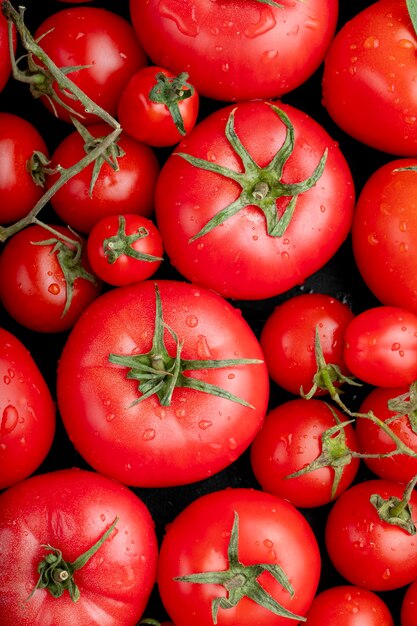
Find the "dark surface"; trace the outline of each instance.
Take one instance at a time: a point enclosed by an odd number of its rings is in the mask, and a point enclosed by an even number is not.
[[[348,303],[356,313],[377,303],[374,298],[365,287],[354,264],[349,239],[332,260],[319,272],[306,281],[303,286],[267,301],[235,302],[258,336],[267,318],[276,304],[298,293],[313,291],[329,294]],[[258,487],[250,467],[248,451],[232,465],[212,478],[191,485],[167,489],[133,489],[147,504],[155,520],[158,537],[162,537],[165,526],[189,503],[200,495],[229,486],[234,487]],[[283,97],[283,101],[304,110],[325,127],[331,136],[338,142],[353,172],[357,194],[371,173],[392,157],[357,143],[342,132],[329,118],[321,103],[321,83],[322,67],[303,86]],[[51,152],[69,130],[69,126],[53,117],[40,102],[32,99],[26,86],[11,79],[0,95],[0,110],[22,115],[36,126],[46,140]],[[18,325],[0,308],[0,324],[13,333],[28,347],[54,393],[57,362],[68,333],[41,336]],[[89,468],[79,456],[68,439],[58,417],[58,428],[52,449],[37,473],[75,466]],[[311,524],[321,546],[323,565],[320,589],[344,582],[331,566],[323,545],[324,524],[331,505],[303,512]],[[23,4],[27,7],[26,16],[27,24],[32,32],[49,13],[73,6],[49,0],[38,2],[26,0]],[[341,0],[339,26],[370,4],[370,0]],[[391,609],[395,623],[399,625],[399,607],[404,590],[381,594]],[[118,2],[94,2],[88,6],[102,6],[128,17],[128,1],[122,0]],[[146,615],[162,619],[165,614],[155,589]],[[272,385],[270,408],[289,398],[289,394]],[[157,276],[180,278],[166,260]],[[200,117],[221,104],[202,100]],[[363,387],[356,398],[349,390],[349,401],[351,408],[367,392]],[[371,475],[363,466],[356,480],[363,480]],[[162,163],[169,152],[161,150],[159,154]]]

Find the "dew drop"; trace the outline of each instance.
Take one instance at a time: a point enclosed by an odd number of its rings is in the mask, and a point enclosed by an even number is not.
[[[236,450],[238,446],[238,443],[236,439],[234,438],[230,438],[228,442],[229,449],[232,450]]]
[[[401,344],[397,342],[396,342],[392,344],[391,349],[392,351],[396,351],[400,350],[401,346]]]
[[[364,48],[369,49],[375,49],[379,47],[379,39],[375,36],[371,35],[365,40],[363,44]]]
[[[156,433],[154,429],[146,429],[142,434],[142,439],[146,441],[150,441],[154,439],[156,435]]]
[[[11,378],[7,375],[6,374],[3,378],[3,380],[6,385],[10,384],[11,380]]]
[[[231,380],[235,378],[235,374],[234,373],[230,373],[229,375],[228,373],[228,379],[232,379]]]
[[[59,294],[61,290],[58,284],[56,283],[51,283],[48,287],[48,292],[49,292],[53,295],[57,295]]]
[[[205,430],[212,426],[212,421],[208,420],[200,420],[198,423],[198,425],[201,430]]]
[[[199,359],[209,359],[211,358],[211,354],[210,349],[208,345],[207,339],[204,335],[200,335],[198,336],[197,345],[197,354]]]
[[[379,244],[379,241],[376,234],[374,233],[370,233],[367,239],[369,244],[373,246],[375,246]]]
[[[198,318],[194,315],[188,315],[186,319],[186,324],[190,327],[196,327],[198,324]]]
[[[267,539],[266,538],[263,542],[263,544],[268,550],[272,549],[274,544],[273,543],[271,540]]]
[[[107,422],[111,422],[115,419],[116,415],[113,413],[109,413],[111,414],[106,415],[106,420]]]
[[[196,37],[199,32],[199,25],[196,19],[196,6],[192,3],[184,3],[172,2],[172,0],[162,0],[159,4],[159,9],[160,15],[173,21],[180,32],[187,36]]]
[[[103,514],[100,515],[100,520],[104,522],[106,520],[106,516]]]
[[[270,50],[264,51],[261,56],[261,59],[262,63],[267,64],[271,62],[278,57],[278,50],[272,49]]]
[[[19,416],[16,408],[12,405],[7,405],[3,411],[0,431],[2,435],[6,435],[13,431],[18,423]]]
[[[289,259],[289,255],[288,252],[284,251],[282,252],[281,253],[281,258],[285,261],[287,261]]]

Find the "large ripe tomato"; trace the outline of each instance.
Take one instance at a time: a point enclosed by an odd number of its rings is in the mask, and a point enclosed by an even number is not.
[[[326,263],[345,239],[351,226],[354,204],[354,192],[350,170],[339,148],[322,127],[306,114],[288,105],[255,101],[221,108],[204,119],[178,146],[164,164],[157,184],[155,202],[157,221],[168,257],[181,274],[191,281],[210,288],[227,297],[242,299],[257,299],[271,297],[299,284]]]
[[[148,216],[154,211],[154,193],[159,170],[158,160],[151,147],[137,141],[123,133],[117,142],[116,153],[121,155],[111,161],[117,165],[117,169],[103,159],[99,161],[100,169],[90,194],[90,189],[96,165],[92,163],[70,179],[52,196],[51,203],[54,210],[64,223],[83,233],[89,233],[94,225],[104,217],[121,213],[132,213]],[[87,142],[76,130],[64,138],[52,155],[50,168],[59,166],[69,168],[86,156],[85,144],[93,148],[95,140],[109,136],[110,130],[106,124],[95,124],[88,127]],[[47,178],[48,189],[57,181],[58,173]],[[105,156],[111,158],[112,154],[109,150]]]
[[[2,626],[53,626],[70,626],[74,624],[86,626],[134,626],[143,613],[155,581],[157,554],[157,544],[153,521],[145,504],[127,488],[99,474],[83,470],[69,469],[38,475],[11,487],[0,496],[0,549],[2,566],[0,572],[0,619]],[[104,541],[84,564],[76,561],[104,537]],[[42,584],[39,584],[40,572],[37,567],[42,565]]]
[[[383,304],[403,307],[417,313],[417,170],[417,159],[397,159],[382,166],[368,179],[359,196],[355,211],[352,229],[352,245],[357,266],[367,286]]]
[[[354,480],[359,466],[359,460],[350,453],[358,451],[358,442],[351,423],[338,429],[338,425],[346,421],[341,412],[320,400],[295,399],[283,403],[272,409],[267,415],[260,431],[256,436],[251,446],[251,464],[256,478],[264,490],[286,499],[298,507],[315,507],[328,503],[346,490]],[[290,475],[302,471],[301,475],[289,478]]]
[[[188,483],[205,478],[229,465],[248,447],[262,423],[268,402],[268,376],[259,342],[239,311],[213,292],[182,281],[147,281],[114,289],[97,299],[86,311],[72,331],[64,348],[58,367],[58,402],[64,424],[75,447],[93,468],[127,484],[141,486],[164,486]],[[236,362],[240,359],[256,359],[254,363]]]
[[[147,64],[147,59],[130,23],[119,15],[106,9],[91,6],[62,9],[50,14],[34,32],[35,39],[42,37],[40,46],[59,68],[86,66],[71,72],[67,75],[87,96],[113,116],[116,114],[119,97],[128,80],[136,71]],[[81,103],[58,91],[59,98],[74,111],[81,115],[80,120],[84,123],[97,123],[97,117],[86,112]],[[59,118],[69,121],[71,113],[56,101],[55,108]],[[54,110],[46,97],[41,99],[49,109]],[[53,89],[58,89],[54,83]]]
[[[37,365],[27,349],[18,338],[4,328],[0,328],[0,489],[3,489],[27,477],[35,471],[45,458],[52,444],[55,430],[55,406],[49,389]]]
[[[356,421],[356,430],[360,451],[371,456],[363,460],[367,466],[379,477],[399,482],[407,482],[417,475],[417,458],[406,454],[397,454],[390,456],[381,456],[396,450],[397,446],[390,434],[391,431],[397,437],[413,452],[417,455],[417,436],[415,420],[413,418],[415,410],[414,404],[415,400],[410,398],[410,391],[408,387],[394,388],[385,388],[377,387],[370,392],[361,404],[360,413],[366,415],[370,411],[389,426],[389,432],[385,432],[377,423],[367,417],[359,417]],[[410,402],[409,413],[401,411],[400,416],[393,418],[400,412],[396,410],[390,410],[389,403],[402,397],[404,402],[407,396]]]
[[[31,225],[12,236],[3,247],[0,257],[0,300],[7,311],[19,324],[38,332],[60,332],[71,328],[87,305],[99,295],[101,288],[101,281],[91,273],[86,251],[82,239],[65,227],[61,226],[54,226],[55,235],[41,225]]]
[[[322,626],[326,625],[343,626],[394,626],[393,618],[385,602],[374,592],[352,585],[342,585],[329,588],[317,594],[307,614],[307,626]]]
[[[417,92],[412,87],[415,79],[417,38],[407,9],[406,0],[378,0],[360,12],[343,26],[333,40],[325,59],[323,79],[323,103],[333,120],[346,132],[356,139],[381,151],[404,156],[415,156],[417,148]]]
[[[134,27],[145,50],[154,63],[177,73],[187,71],[199,94],[223,101],[230,101],[277,97],[292,90],[304,82],[320,65],[334,34],[338,13],[338,2],[334,0],[311,0],[307,3],[289,0],[268,3],[256,0],[233,0],[226,3],[200,0],[190,3],[176,0],[152,1],[130,0],[130,13]]]
[[[378,306],[366,310],[355,316],[347,326],[344,338],[344,359],[347,367],[357,378],[372,385],[382,387],[394,387],[408,385],[417,379],[417,315],[400,307],[386,306]]]
[[[126,86],[121,95],[118,106],[118,118],[123,130],[131,136],[152,146],[159,147],[170,146],[176,144],[187,134],[191,131],[196,122],[199,109],[199,94],[187,79],[189,77],[183,73],[176,76],[172,72],[157,66],[146,66],[133,75]]]
[[[401,606],[401,626],[415,626],[416,622],[417,594],[417,579],[408,587],[404,595]]]
[[[395,523],[400,518],[408,522],[411,528],[416,520],[417,502],[417,492],[412,490],[409,502],[409,508],[396,512],[395,507],[403,498],[405,485],[397,482],[379,479],[365,481],[352,486],[337,499],[328,516],[325,529],[325,541],[328,554],[334,566],[344,578],[352,584],[374,591],[385,591],[397,589],[410,583],[417,577],[417,543],[412,529],[409,531]],[[390,521],[382,520],[376,508],[371,501],[371,496],[381,510],[384,505],[382,501],[394,498],[392,507],[388,504],[385,513]]]
[[[48,155],[48,149],[43,138],[33,124],[27,120],[15,114],[0,111],[0,224],[5,225],[19,220],[27,215],[44,193],[41,185],[36,183],[36,178],[32,178],[31,171],[36,176],[37,163],[31,159],[35,151]]]
[[[189,626],[193,623],[203,626],[270,626],[286,626],[290,623],[298,624],[310,606],[317,588],[320,571],[320,557],[317,542],[310,526],[300,512],[288,502],[271,494],[252,489],[229,489],[213,492],[196,499],[174,519],[168,528],[161,544],[158,566],[158,586],[162,601],[176,626]],[[292,618],[274,613],[277,604],[293,614]],[[280,580],[277,571],[280,567],[282,575]],[[177,580],[186,576],[187,580]]]
[[[347,325],[355,316],[346,304],[326,294],[316,293],[295,296],[278,305],[267,319],[262,329],[260,340],[269,374],[277,384],[294,394],[299,396],[301,388],[305,394],[315,389],[314,395],[319,396],[329,392],[326,382],[326,375],[322,370],[322,363],[318,363],[316,345],[316,338],[319,342],[319,350],[328,366],[337,366],[329,372],[332,384],[338,385],[339,370],[343,377],[349,375],[343,359],[343,337]]]

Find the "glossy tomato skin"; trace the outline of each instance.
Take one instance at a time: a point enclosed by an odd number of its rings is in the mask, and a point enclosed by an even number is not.
[[[381,303],[405,308],[417,313],[417,265],[416,240],[417,219],[416,215],[417,171],[401,170],[417,167],[417,159],[397,159],[386,164],[373,173],[366,183],[359,196],[355,211],[352,229],[352,244],[356,263],[364,281]]]
[[[416,622],[417,589],[417,581],[410,584],[405,593],[402,601],[401,608],[401,626],[415,626]]]
[[[355,458],[345,465],[342,475],[334,496],[332,496],[332,487],[335,475],[333,468],[328,465],[294,478],[286,478],[291,474],[300,470],[317,459],[323,451],[321,436],[324,432],[336,426],[336,421],[330,408],[325,402],[318,400],[295,399],[283,403],[274,408],[267,414],[262,427],[251,445],[251,465],[256,478],[264,490],[290,501],[294,506],[305,508],[320,506],[328,503],[346,490],[354,480],[359,466],[359,460]],[[346,447],[350,450],[358,451],[358,444],[354,429],[349,425],[344,428]],[[340,422],[345,422],[344,416],[337,410],[333,408]]]
[[[234,107],[223,107],[205,118],[178,146],[164,164],[157,184],[155,200],[156,217],[168,257],[179,272],[189,280],[214,290],[224,296],[239,299],[259,299],[274,296],[300,284],[329,260],[345,239],[350,229],[354,204],[354,192],[350,170],[340,150],[322,127],[299,109],[280,103],[278,107],[289,116],[295,132],[295,147],[284,168],[283,182],[301,181],[311,175],[327,147],[328,154],[324,172],[315,186],[299,196],[293,218],[282,237],[268,235],[265,217],[258,207],[248,205],[206,234],[190,242],[212,217],[239,197],[242,189],[238,183],[214,172],[204,171],[175,153],[183,152],[229,168],[237,172],[243,172],[240,158],[233,152],[225,134],[226,123]],[[255,162],[262,168],[269,164],[285,139],[285,126],[267,102],[258,101],[238,104],[235,111],[234,125],[238,137]],[[289,201],[280,197],[277,204],[281,213]]]
[[[19,483],[0,495],[0,532],[2,552],[2,563],[0,601],[0,617],[3,626],[44,626],[80,624],[91,626],[134,626],[143,613],[155,580],[157,553],[157,544],[153,520],[145,504],[127,488],[96,473],[77,469],[68,469],[35,476]],[[75,572],[74,579],[80,590],[80,599],[74,603],[66,590],[60,598],[54,598],[47,589],[37,589],[29,599],[38,579],[37,567],[47,551],[44,546],[49,545],[62,551],[64,560],[72,562],[97,542],[113,523],[116,517],[120,518],[115,528],[93,557],[80,569]]]
[[[64,314],[68,293],[67,284],[62,270],[57,259],[57,255],[53,253],[54,243],[37,245],[36,242],[48,241],[53,235],[40,225],[31,225],[12,236],[6,243],[0,256],[0,298],[5,309],[21,325],[32,330],[49,333],[60,332],[71,328],[81,313],[101,292],[101,281],[92,275],[84,247],[82,255],[82,266],[93,280],[89,280],[81,276],[75,279],[74,283],[71,303],[66,313]],[[77,237],[68,229],[62,226],[54,226],[56,231],[78,242]]]
[[[178,143],[184,136],[177,128],[168,107],[164,103],[155,102],[150,99],[150,92],[157,84],[156,76],[160,73],[170,79],[175,78],[175,74],[159,66],[146,66],[133,75],[122,92],[118,106],[118,119],[125,132],[136,139],[152,146],[159,147],[173,146]],[[199,94],[193,87],[193,94],[177,103],[184,127],[184,134],[188,134],[195,125],[199,110]],[[184,88],[189,89],[190,85]]]
[[[393,419],[397,412],[388,409],[388,402],[408,392],[408,387],[392,388],[383,388],[379,387],[371,390],[362,403],[359,412],[365,414],[371,411],[381,420],[385,422],[389,421],[389,426],[392,432],[412,450],[417,454],[417,435],[413,430],[408,416],[406,415]],[[417,473],[417,458],[403,454],[396,454],[392,456],[377,458],[364,458],[364,462],[378,477],[399,482],[408,483]],[[366,418],[358,418],[356,422],[356,430],[360,451],[365,454],[378,455],[387,454],[396,448],[395,444],[390,436],[384,432],[377,424]]]
[[[333,40],[325,59],[323,79],[323,103],[333,120],[347,133],[356,139],[381,151],[402,156],[415,156],[417,144],[417,129],[415,113],[417,103],[415,90],[409,89],[414,77],[416,38],[405,0],[378,0],[360,12],[342,27]]]
[[[87,253],[90,264],[95,274],[105,282],[114,286],[121,286],[148,279],[156,272],[160,265],[163,253],[162,239],[156,226],[152,221],[140,215],[130,214],[126,215],[110,215],[103,218],[94,225],[88,237],[87,246]],[[115,248],[123,237],[118,235],[121,225],[121,217],[124,221],[123,231],[127,237],[138,235],[138,239],[130,244],[131,249],[139,253],[153,256],[156,260],[144,260],[135,258],[123,252],[113,261],[111,255]],[[139,237],[140,232],[144,234]]]
[[[307,614],[307,625],[312,626],[322,626],[326,624],[334,624],[338,626],[394,626],[393,618],[385,602],[374,592],[352,585],[342,585],[329,588],[317,594]]]
[[[48,148],[43,138],[32,123],[20,116],[2,111],[0,115],[0,221],[2,225],[17,221],[27,215],[43,194],[43,188],[35,183],[28,169],[28,162],[36,150],[48,156]]]
[[[199,497],[180,513],[168,527],[160,549],[157,580],[162,601],[176,626],[189,626],[194,621],[202,626],[212,626],[211,602],[214,598],[226,595],[225,589],[219,584],[196,584],[174,581],[175,577],[200,572],[224,570],[228,567],[227,550],[235,512],[239,515],[238,559],[245,565],[268,563],[280,565],[291,581],[294,591],[293,597],[265,571],[259,578],[259,582],[282,605],[294,613],[304,615],[311,603],[319,580],[321,561],[316,539],[306,520],[296,508],[281,498],[253,489],[229,488]],[[244,596],[234,608],[218,610],[218,626],[283,626],[288,624],[288,618],[279,617]]]
[[[0,489],[3,489],[27,477],[37,469],[45,458],[51,447],[55,431],[55,406],[49,389],[36,363],[27,349],[17,337],[2,327],[0,333],[0,412],[1,416],[0,437]]]
[[[316,293],[296,295],[278,305],[267,319],[262,329],[260,340],[270,376],[278,385],[296,395],[300,395],[300,388],[307,394],[313,386],[313,378],[317,371],[317,365],[315,351],[315,332],[318,327],[321,349],[326,363],[337,365],[345,376],[349,374],[343,360],[343,337],[347,324],[353,319],[354,315],[349,307],[340,301],[326,294]],[[319,396],[329,393],[326,389],[318,388],[314,395]]]
[[[397,589],[410,583],[417,577],[417,545],[414,537],[403,529],[380,519],[377,511],[371,503],[369,498],[375,493],[386,499],[393,496],[402,499],[406,484],[380,479],[374,479],[359,483],[349,488],[334,504],[327,519],[325,530],[325,542],[328,554],[333,564],[342,576],[350,583],[377,592]],[[417,505],[417,493],[413,491],[410,500],[410,507],[415,512]]]
[[[212,292],[180,281],[150,280],[115,289],[101,296],[86,310],[66,342],[58,368],[58,402],[65,427],[74,445],[91,466],[103,473],[129,485],[157,487],[190,483],[207,477],[232,463],[249,445],[260,427],[266,411],[269,393],[269,381],[259,342],[237,309]],[[183,359],[260,359],[260,363],[196,371],[189,374],[225,389],[249,403],[253,408],[200,391],[179,387],[174,389],[170,406],[162,406],[156,394],[139,403],[138,381],[127,377],[130,369],[109,362],[109,354],[130,355],[146,353],[151,349],[155,326],[156,284],[159,290],[164,321],[184,343],[181,353]],[[173,358],[177,354],[173,336],[165,330],[166,349]]]
[[[139,0],[130,0],[131,19],[140,41],[148,55],[155,64],[166,67],[175,73],[186,71],[201,95],[224,101],[237,101],[281,96],[303,83],[318,67],[323,59],[334,33],[338,14],[338,3],[334,0],[314,0],[307,5],[284,0],[281,7],[274,7],[255,1],[234,0],[226,4],[198,1],[192,5],[169,0],[162,5],[156,0],[144,3]],[[309,54],[305,56],[305,49],[309,49]]]
[[[346,329],[344,343],[344,360],[349,370],[362,381],[375,386],[390,387],[408,385],[417,379],[417,316],[413,313],[400,307],[388,306],[378,306],[366,310],[355,316]]]
[[[34,34],[35,39],[42,37],[42,48],[58,67],[90,66],[73,72],[67,75],[87,96],[111,115],[115,116],[119,97],[129,78],[140,68],[147,64],[146,56],[128,20],[106,9],[90,6],[85,7],[71,7],[57,11],[48,16],[36,30]],[[59,94],[60,98],[81,115],[80,120],[83,124],[97,123],[97,116],[86,112],[79,102]],[[70,113],[56,102],[56,109],[60,119],[70,121]],[[46,98],[41,99],[50,110],[51,106]]]
[[[90,164],[79,173],[64,184],[52,197],[51,204],[56,214],[68,225],[80,232],[87,234],[98,221],[104,217],[120,213],[132,213],[149,216],[153,210],[155,186],[159,172],[158,160],[152,148],[124,134],[119,138],[118,145],[125,154],[117,159],[118,167],[117,172],[107,163],[103,164],[90,197],[90,188],[94,165]],[[74,131],[63,140],[53,153],[51,160],[51,167],[59,165],[66,168],[72,166],[85,157],[84,141],[78,132]],[[89,125],[89,131],[93,137],[106,137],[109,133],[109,126],[105,124]],[[51,175],[47,182],[48,189],[56,182],[58,175]]]
[[[5,17],[1,11],[0,14],[0,91],[2,91],[6,84],[11,74],[11,66],[9,49],[8,30],[8,25]],[[13,41],[14,49],[16,49],[16,40],[15,31],[13,26],[14,37]]]

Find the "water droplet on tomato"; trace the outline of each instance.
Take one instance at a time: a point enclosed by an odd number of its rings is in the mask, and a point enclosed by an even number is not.
[[[285,261],[287,261],[289,259],[289,255],[288,252],[284,251],[282,252],[281,253],[281,258]]]
[[[100,520],[104,522],[106,520],[106,516],[103,514],[100,515]]]
[[[248,39],[253,39],[267,32],[272,29],[276,25],[276,21],[273,13],[269,6],[258,6],[259,12],[259,20],[255,23],[248,23],[245,25],[244,34]]]
[[[58,284],[56,283],[51,283],[48,287],[48,292],[52,294],[53,295],[57,295],[59,294],[61,290]]]
[[[401,344],[397,342],[396,342],[392,344],[391,349],[392,351],[396,351],[400,350],[401,346]]]
[[[211,352],[208,344],[207,339],[204,335],[200,335],[198,336],[197,345],[197,355],[199,359],[210,359],[211,357]]]
[[[270,49],[272,50],[267,50],[263,52],[261,56],[261,60],[263,64],[267,64],[271,62],[277,58],[278,56],[278,50],[274,49]]]
[[[273,548],[274,543],[270,540],[269,539],[265,539],[263,542],[263,544],[266,548],[270,550],[272,548]]]
[[[415,46],[413,42],[410,40],[405,38],[404,39],[400,39],[397,43],[400,48],[410,49],[415,48]]]
[[[208,420],[200,420],[198,423],[198,425],[201,430],[205,430],[211,426],[212,426],[212,421]]]
[[[187,325],[192,328],[197,326],[198,324],[198,318],[194,315],[189,315],[188,317],[187,315],[186,321],[185,319]]]
[[[379,244],[379,241],[376,234],[374,233],[370,233],[367,239],[369,244],[373,246],[375,246]]]
[[[363,44],[363,47],[367,49],[374,49],[378,48],[380,43],[378,38],[375,36],[371,35],[366,39],[365,40]]]
[[[309,17],[305,23],[303,24],[305,28],[312,30],[318,30],[320,27],[320,19],[316,18],[309,16]]]
[[[3,411],[0,431],[2,435],[6,435],[13,431],[18,423],[19,416],[16,408],[12,405],[7,405]]]
[[[154,439],[156,435],[156,433],[154,429],[146,429],[142,434],[142,439],[146,441],[150,441]]]
[[[3,378],[3,380],[6,385],[10,384],[11,380],[9,376],[7,375],[6,374]]]
[[[191,37],[196,37],[199,32],[199,25],[196,19],[194,3],[180,3],[174,0],[161,0],[159,4],[159,9],[160,15],[173,21],[180,32]]]
[[[235,438],[231,437],[233,438],[229,438],[228,445],[230,450],[236,450],[238,446],[238,443]]]

